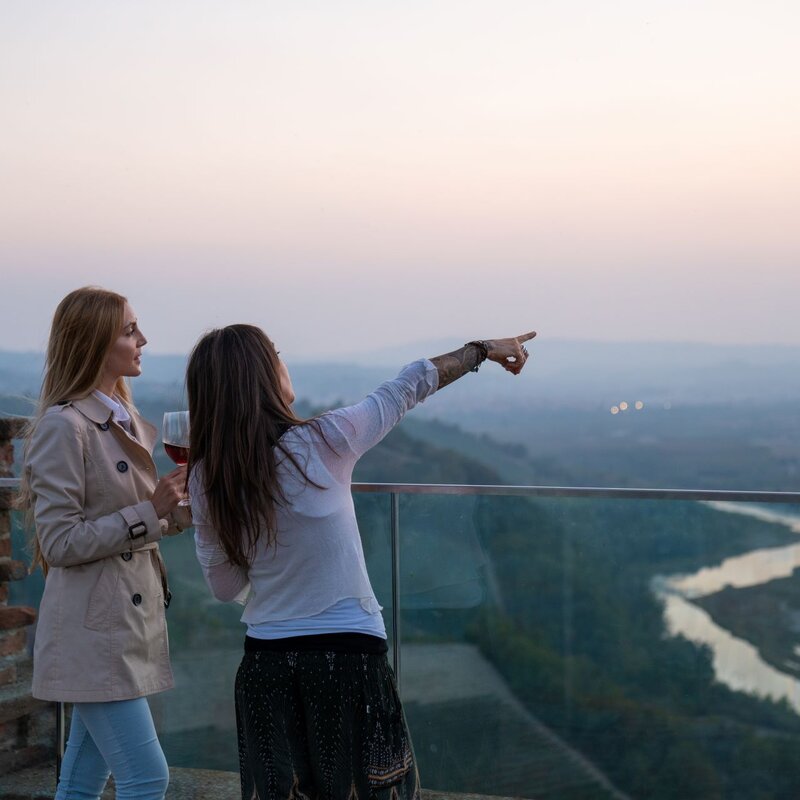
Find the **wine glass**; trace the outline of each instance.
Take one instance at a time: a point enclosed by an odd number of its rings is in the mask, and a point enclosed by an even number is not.
[[[162,440],[166,454],[179,466],[185,465],[188,461],[190,440],[189,411],[176,411],[174,412],[165,412],[162,425]],[[180,506],[190,506],[190,500],[186,498],[178,502]]]

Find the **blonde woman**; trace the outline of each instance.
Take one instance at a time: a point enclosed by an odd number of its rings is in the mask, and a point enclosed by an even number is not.
[[[117,799],[162,800],[168,784],[168,771],[145,696],[173,686],[164,611],[170,599],[157,543],[164,535],[182,529],[174,515],[185,485],[185,468],[178,468],[158,481],[152,455],[157,431],[136,413],[126,379],[141,374],[141,351],[147,342],[125,297],[99,288],[87,287],[72,292],[60,302],[52,322],[39,407],[26,446],[21,500],[32,509],[35,525],[34,562],[41,565],[46,575],[34,650],[33,696],[44,700],[74,702],[71,727],[55,800],[94,800],[100,797],[110,772],[114,774]]]

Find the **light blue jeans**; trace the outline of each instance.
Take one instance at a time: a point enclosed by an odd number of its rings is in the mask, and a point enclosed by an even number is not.
[[[99,800],[110,773],[114,775],[117,800],[163,800],[169,781],[168,766],[156,734],[149,706],[145,697],[130,700],[96,703],[76,703],[73,707],[72,720],[55,800]]]

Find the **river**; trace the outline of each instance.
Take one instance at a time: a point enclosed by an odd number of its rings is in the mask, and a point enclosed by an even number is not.
[[[800,681],[774,668],[763,660],[754,646],[717,625],[705,611],[690,601],[695,598],[719,591],[726,586],[740,588],[762,584],[775,579],[789,577],[800,564],[800,543],[794,545],[755,550],[742,555],[726,559],[719,566],[704,568],[690,575],[656,576],[651,583],[652,589],[663,603],[665,624],[669,635],[681,635],[693,642],[708,646],[712,653],[713,666],[717,680],[733,689],[777,700],[785,700],[800,715]],[[800,536],[800,516],[740,503],[710,502],[709,506],[723,513],[741,514],[784,525]]]

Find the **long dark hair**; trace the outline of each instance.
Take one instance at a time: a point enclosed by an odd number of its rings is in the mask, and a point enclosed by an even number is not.
[[[188,471],[198,466],[210,520],[231,563],[245,568],[254,554],[257,542],[265,535],[268,547],[276,542],[276,506],[287,501],[278,481],[276,450],[281,450],[306,481],[313,484],[293,454],[284,448],[278,440],[290,426],[312,424],[322,433],[316,420],[303,420],[295,415],[281,390],[279,358],[273,344],[262,330],[252,325],[238,324],[214,330],[204,335],[193,348],[187,367],[187,387],[191,432]]]

